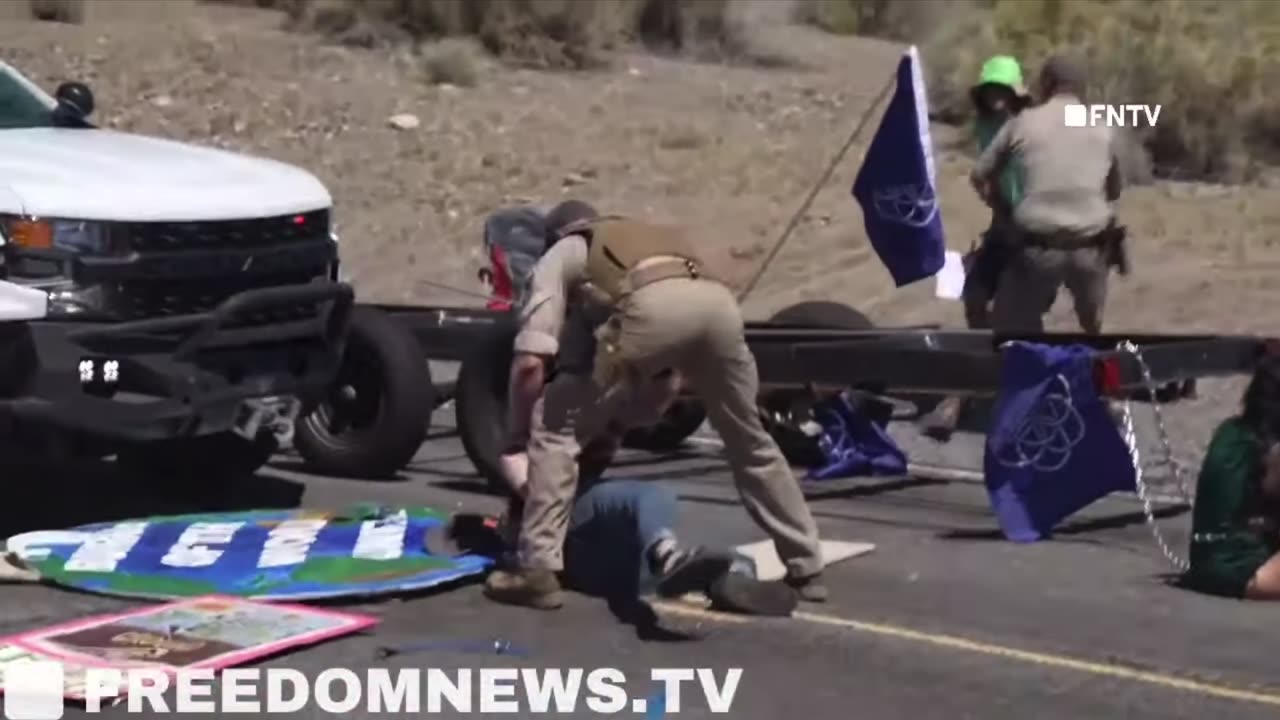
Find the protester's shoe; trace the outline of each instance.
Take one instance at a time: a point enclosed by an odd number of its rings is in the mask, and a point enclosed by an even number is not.
[[[728,552],[714,552],[702,548],[682,549],[673,547],[657,555],[654,570],[658,577],[656,592],[660,597],[673,598],[696,592],[706,592],[713,581],[728,572],[733,563],[733,558]]]
[[[921,427],[925,435],[939,442],[947,442],[951,437],[957,428],[963,399],[954,396],[945,398],[928,414],[921,421]]]
[[[494,570],[486,579],[484,593],[489,599],[499,603],[522,606],[544,610],[554,610],[563,606],[563,593],[559,581],[554,572],[547,570],[518,569],[510,571],[506,570]]]
[[[799,596],[800,600],[813,603],[825,603],[829,596],[828,590],[822,579],[821,572],[803,577],[798,577],[787,575],[784,582]]]
[[[740,572],[729,572],[713,581],[707,593],[711,601],[711,609],[760,616],[789,617],[798,605],[797,593],[785,583],[777,581],[761,581]]]

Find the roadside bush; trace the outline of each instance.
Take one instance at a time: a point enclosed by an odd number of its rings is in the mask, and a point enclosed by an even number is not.
[[[744,30],[734,22],[730,10],[735,0],[248,0],[254,4],[285,11],[290,28],[324,34],[344,43],[370,47],[401,41],[473,36],[491,53],[515,64],[554,69],[589,69],[605,64],[614,50],[633,41],[655,50],[695,54],[723,59],[748,57],[750,53]],[[243,3],[247,0],[212,0]]]
[[[1159,126],[1139,138],[1152,157],[1157,175],[1182,179],[1245,180],[1262,165],[1280,162],[1280,94],[1270,90],[1280,78],[1280,4],[1267,0],[1163,0],[1154,3],[1141,0],[992,0],[953,4],[946,17],[922,12],[929,0],[800,0],[801,20],[838,32],[874,35],[918,44],[929,71],[931,103],[938,120],[965,121],[969,111],[966,94],[984,57],[1000,52],[1023,58],[1028,82],[1032,82],[1039,63],[1054,51],[1069,50],[1087,57],[1091,66],[1092,102],[1160,104]]]

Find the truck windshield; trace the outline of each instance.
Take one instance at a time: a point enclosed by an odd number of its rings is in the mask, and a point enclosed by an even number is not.
[[[0,64],[0,130],[43,127],[50,127],[54,124],[52,112],[42,99],[31,91],[13,75],[12,70]]]

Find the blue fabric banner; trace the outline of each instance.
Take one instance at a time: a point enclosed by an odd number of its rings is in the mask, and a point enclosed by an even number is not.
[[[985,448],[984,471],[991,503],[1006,538],[1018,542],[1031,542],[1048,537],[1062,520],[1114,491],[1135,491],[1135,475],[1129,451],[1109,410],[1095,388],[1092,372],[1092,349],[1082,346],[1062,347],[1016,342],[1007,344],[1002,353],[1001,388]]]
[[[945,256],[945,238],[938,198],[929,126],[927,97],[918,53],[914,45],[904,54],[897,72],[897,87],[867,152],[851,192],[862,209],[869,241],[899,287],[933,276],[943,267]]]
[[[854,408],[846,395],[841,395],[815,409],[815,417],[824,429],[817,443],[825,464],[810,471],[808,478],[818,480],[873,475],[905,475],[907,471],[907,457],[883,428],[866,415]]]

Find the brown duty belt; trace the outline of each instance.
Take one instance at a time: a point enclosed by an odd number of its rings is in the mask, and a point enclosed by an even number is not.
[[[670,279],[681,278],[698,279],[702,275],[697,263],[691,260],[673,258],[632,270],[627,275],[625,284],[628,291],[633,292],[653,283]]]
[[[1125,226],[1114,223],[1101,231],[1092,235],[1086,236],[1064,233],[1042,234],[1023,232],[1021,236],[1022,241],[1025,246],[1059,250],[1069,250],[1105,246],[1118,242],[1123,242],[1127,234]]]

